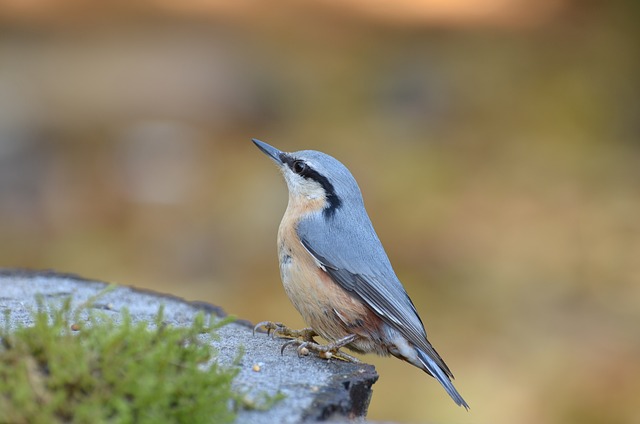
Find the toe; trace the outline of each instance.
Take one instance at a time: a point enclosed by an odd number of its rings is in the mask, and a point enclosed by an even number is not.
[[[270,322],[268,321],[264,321],[257,324],[253,327],[253,335],[255,335],[256,331],[261,331],[259,330],[263,327],[268,328],[268,324],[270,324]]]

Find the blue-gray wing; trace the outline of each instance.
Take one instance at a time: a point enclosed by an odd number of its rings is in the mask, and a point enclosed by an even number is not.
[[[428,341],[424,327],[413,304],[395,273],[364,208],[352,208],[350,216],[337,216],[327,217],[320,214],[310,215],[299,223],[297,231],[303,245],[325,269],[335,282],[348,292],[360,299],[367,305],[387,324],[398,331],[413,345],[427,354],[449,377],[453,377],[449,369]],[[344,208],[335,212],[345,214],[350,212]],[[345,221],[353,225],[344,225]]]

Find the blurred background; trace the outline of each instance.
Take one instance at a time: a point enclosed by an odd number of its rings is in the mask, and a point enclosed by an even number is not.
[[[508,0],[400,1],[329,0],[287,1],[152,0],[99,2],[38,0],[5,0],[0,13],[0,266],[53,269],[214,303],[250,321],[279,320],[296,327],[304,325],[281,289],[276,254],[276,231],[287,202],[286,187],[274,165],[249,142],[254,136],[287,151],[315,148],[337,157],[350,168],[360,183],[371,218],[400,277],[425,321],[432,342],[457,376],[456,385],[471,406],[469,414],[454,405],[436,381],[399,360],[367,356],[382,375],[374,390],[369,419],[416,423],[640,423],[640,41],[639,4],[633,1]]]

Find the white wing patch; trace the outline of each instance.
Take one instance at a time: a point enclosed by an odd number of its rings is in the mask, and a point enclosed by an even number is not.
[[[349,325],[349,323],[347,320],[337,309],[333,308],[333,311],[338,317],[345,325]]]
[[[303,244],[302,241],[300,243],[307,252],[313,259],[316,265],[325,272],[327,272],[325,265],[316,258],[307,248],[304,243]]]

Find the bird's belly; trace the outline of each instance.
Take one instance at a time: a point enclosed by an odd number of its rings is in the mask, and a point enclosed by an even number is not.
[[[352,344],[351,348],[360,352],[378,351],[372,339],[377,339],[382,321],[367,307],[358,299],[352,296],[336,283],[332,279],[315,261],[301,244],[299,249],[295,246],[280,245],[280,268],[283,285],[288,296],[307,324],[322,337],[330,341],[334,341],[351,334],[363,336]]]
[[[347,335],[340,322],[336,320],[334,309],[343,307],[337,303],[345,303],[335,297],[341,297],[335,284],[315,263],[309,263],[299,257],[295,259],[291,256],[280,262],[281,277],[285,291],[294,306],[302,316],[306,323],[320,335],[329,340],[336,340]]]

